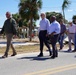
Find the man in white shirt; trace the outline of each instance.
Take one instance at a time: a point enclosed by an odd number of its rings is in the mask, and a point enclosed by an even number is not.
[[[53,48],[53,53],[51,57],[51,58],[55,59],[53,58],[58,57],[58,54],[56,44],[57,43],[60,32],[61,26],[60,28],[60,24],[56,21],[56,17],[54,16],[52,16],[50,20],[51,21],[51,25],[49,27],[49,31],[48,29],[49,36],[51,40],[52,50]]]
[[[69,52],[72,51],[71,46],[71,40],[72,40],[74,44],[75,38],[75,25],[71,22],[69,22],[68,33],[69,45],[69,49],[68,50]]]
[[[76,52],[76,23],[75,26],[75,35],[74,39],[75,37],[74,46],[74,50],[71,52]]]
[[[39,53],[38,57],[42,57],[43,55],[43,50],[44,42],[49,51],[51,57],[51,50],[48,42],[47,41],[47,36],[46,38],[48,28],[50,24],[49,20],[47,19],[46,18],[45,13],[41,13],[41,18],[39,30],[39,35],[40,47],[40,55]]]

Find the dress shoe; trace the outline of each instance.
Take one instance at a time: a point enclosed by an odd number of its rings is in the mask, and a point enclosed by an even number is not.
[[[58,55],[57,55],[54,57],[58,57]]]
[[[55,56],[51,56],[51,59],[55,59]]]
[[[69,49],[68,48],[67,52],[71,52],[73,50]]]
[[[7,58],[9,56],[7,55],[3,55],[2,58]]]
[[[43,53],[41,53],[37,56],[39,57],[43,57]]]
[[[10,56],[14,56],[18,54],[17,53],[14,53]]]
[[[71,51],[74,52],[76,52],[76,50]]]

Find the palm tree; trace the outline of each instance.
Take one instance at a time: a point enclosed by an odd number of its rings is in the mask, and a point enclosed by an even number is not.
[[[65,14],[64,10],[69,7],[69,5],[72,3],[68,0],[64,0],[62,5],[62,9],[64,20],[65,23]]]
[[[63,20],[63,17],[61,13],[55,12],[46,12],[46,18],[49,19],[50,22],[50,17],[52,16],[56,16],[56,20],[59,22],[62,18]]]
[[[12,15],[12,16],[16,21],[18,23],[19,14],[17,13],[13,14]]]
[[[30,41],[32,40],[31,33],[32,35],[32,31],[33,21],[37,21],[35,20],[39,19],[39,15],[38,12],[40,8],[41,10],[42,4],[42,0],[20,0],[19,7],[19,12],[23,20],[24,19],[26,18],[26,19],[29,23],[29,31]]]
[[[74,24],[76,24],[76,15],[73,15],[72,19]]]

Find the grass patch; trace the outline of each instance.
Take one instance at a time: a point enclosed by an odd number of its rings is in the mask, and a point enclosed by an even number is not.
[[[26,46],[16,46],[15,48],[17,52],[17,54],[26,53],[39,52],[39,45],[30,45]],[[6,49],[6,47],[1,47],[0,50],[0,54],[4,54],[4,53]],[[12,54],[12,49],[10,47],[9,54]],[[47,49],[44,45],[44,50],[48,50]]]
[[[40,49],[39,45],[30,45],[26,46],[15,46],[15,48],[17,52],[17,54],[27,53],[38,52],[40,51]],[[6,47],[0,47],[0,54],[4,54],[4,53],[6,49]],[[65,49],[68,48],[68,44],[67,43],[64,47]],[[47,48],[44,44],[44,52],[45,50],[46,52]],[[12,51],[10,47],[9,54],[12,54]],[[57,46],[58,50],[59,48],[59,43]],[[51,48],[51,45],[50,46]]]

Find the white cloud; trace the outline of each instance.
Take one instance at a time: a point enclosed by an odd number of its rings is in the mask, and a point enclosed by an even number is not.
[[[75,11],[71,9],[66,11],[70,12]]]

